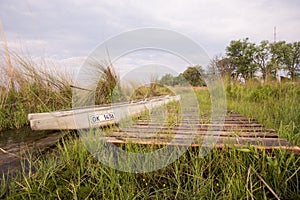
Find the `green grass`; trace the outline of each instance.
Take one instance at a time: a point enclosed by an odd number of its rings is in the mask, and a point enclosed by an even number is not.
[[[3,176],[0,182],[0,198],[9,199],[274,199],[278,197],[282,199],[300,199],[300,155],[289,154],[284,150],[268,152],[250,147],[241,149],[232,147],[221,150],[214,149],[202,159],[199,155],[200,149],[189,149],[186,153],[173,163],[159,170],[148,173],[131,173],[121,172],[108,167],[97,161],[78,137],[70,136],[62,140],[50,153],[33,158],[29,153],[26,158],[28,165],[11,177]],[[71,107],[71,94],[70,80],[64,76],[57,76],[57,73],[46,73],[38,68],[31,60],[25,60],[19,56],[15,56],[16,67],[14,72],[13,83],[7,83],[5,78],[0,80],[0,129],[17,128],[28,124],[27,113],[57,110]],[[275,82],[262,84],[250,81],[245,85],[234,84],[226,86],[227,100],[229,109],[256,119],[267,127],[276,129],[280,136],[286,138],[294,144],[300,145],[300,83],[290,83],[280,84]],[[113,89],[118,84],[116,75],[113,70],[103,71],[100,64],[100,71],[104,73],[104,79],[110,79],[109,83],[100,81],[98,88],[108,88],[104,97],[101,92],[94,95],[100,98],[98,103],[106,103]],[[150,84],[150,87],[142,87],[133,94],[132,99],[154,96],[161,93],[167,94],[171,92],[165,88]],[[210,97],[207,90],[197,89],[196,94],[199,103],[200,115],[204,116],[210,113],[211,106]],[[167,123],[171,126],[178,120],[179,104],[171,103],[165,107],[169,111]],[[130,152],[148,152],[154,150],[158,147],[129,144],[120,147]],[[141,118],[146,119],[150,116],[146,111]],[[6,70],[0,67],[2,75],[9,76],[2,73]],[[118,93],[117,97],[121,99],[122,95]],[[107,156],[112,156],[109,151]]]
[[[187,198],[192,199],[274,199],[274,193],[283,199],[295,199],[299,198],[299,173],[300,158],[282,151],[274,153],[268,153],[251,148],[247,152],[236,149],[214,150],[203,159],[198,156],[198,149],[191,149],[183,156],[178,160],[166,167],[155,172],[138,174],[132,173],[121,172],[105,166],[96,160],[86,149],[80,140],[71,138],[65,140],[58,146],[57,151],[53,155],[49,155],[45,158],[41,157],[30,164],[38,169],[28,174],[24,172],[14,181],[9,183],[2,188],[2,194],[8,199],[77,199],[172,199],[176,198],[181,199]],[[125,148],[136,148],[134,145]]]
[[[291,142],[300,146],[300,83],[298,82],[281,84],[277,82],[271,82],[263,84],[253,81],[249,81],[246,85],[232,84],[227,86],[227,95],[228,109],[232,110],[246,116],[254,118],[267,127],[276,129],[281,137],[287,138]]]
[[[202,159],[199,155],[200,149],[189,149],[186,153],[173,163],[157,171],[146,173],[127,173],[112,169],[97,161],[87,150],[79,138],[71,136],[62,140],[51,154],[41,156],[36,159],[27,159],[34,170],[28,172],[22,171],[9,181],[5,177],[1,183],[0,197],[10,199],[276,199],[276,195],[282,199],[300,199],[300,155],[289,154],[284,150],[268,152],[250,147],[241,149],[232,147],[221,150],[214,149]],[[274,84],[266,85],[259,85],[253,84],[244,86],[232,85],[227,87],[228,102],[229,108],[248,116],[256,117],[262,123],[269,127],[273,127],[282,131],[281,135],[295,138],[299,129],[297,119],[299,108],[296,102],[299,94],[298,85],[278,85]],[[200,89],[197,93],[201,114],[208,114],[211,105],[208,92]],[[152,150],[157,147],[145,147],[132,144],[128,144],[124,149],[134,152]],[[285,90],[278,93],[278,98],[270,98],[279,89]],[[272,111],[277,112],[278,119],[273,119]],[[295,128],[289,128],[291,121],[295,122]],[[174,112],[178,112],[178,105],[174,103]],[[170,120],[176,120],[175,116],[170,115]],[[252,96],[260,96],[255,101]],[[266,90],[272,91],[265,95]],[[272,105],[272,109],[266,105]],[[284,103],[278,102],[284,100]]]

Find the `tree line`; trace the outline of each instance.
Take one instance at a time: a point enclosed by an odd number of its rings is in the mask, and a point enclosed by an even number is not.
[[[202,67],[198,65],[199,66],[194,66],[188,67],[182,74],[181,72],[178,76],[174,76],[170,74],[168,74],[164,75],[159,81],[159,84],[164,85],[172,86],[179,85],[183,86],[191,84],[189,85],[194,86],[206,86],[206,84],[203,78],[204,71]]]
[[[246,38],[242,40],[233,40],[226,48],[226,56],[219,58],[217,57],[213,59],[212,63],[212,67],[217,68],[223,77],[230,77],[234,79],[242,78],[246,81],[249,79],[257,77],[260,74],[263,80],[274,79],[278,76],[278,72],[281,70],[285,71],[292,80],[294,80],[299,77],[300,71],[300,42],[287,43],[286,41],[281,41],[272,43],[267,40],[262,41],[258,44],[249,41],[249,38]]]
[[[248,37],[244,39],[236,40],[232,40],[226,48],[226,56],[217,56],[213,58],[208,69],[209,73],[216,72],[213,70],[217,70],[223,78],[228,78],[236,80],[244,79],[244,81],[255,78],[259,76],[265,81],[277,78],[280,70],[285,71],[291,80],[296,80],[300,76],[300,42],[287,43],[286,41],[272,42],[272,43],[267,40],[262,41],[258,44],[251,42]],[[160,84],[175,86],[173,85],[183,85],[190,84],[193,86],[205,86],[205,82],[203,79],[204,69],[200,66],[191,66],[177,76],[167,74],[160,79]]]

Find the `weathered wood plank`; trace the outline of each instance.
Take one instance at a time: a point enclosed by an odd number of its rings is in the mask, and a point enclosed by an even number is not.
[[[264,127],[263,125],[254,123],[250,124],[225,124],[227,123],[221,124],[223,123],[217,124],[211,124],[193,123],[187,123],[185,124],[181,123],[182,126],[195,126],[204,128],[205,127],[230,127],[234,128],[243,127],[247,127],[260,128]],[[138,123],[134,126],[143,127],[156,127],[154,126],[159,125],[159,123]]]
[[[260,124],[255,120],[244,120],[232,119],[228,120],[226,119],[223,121],[217,120],[213,122],[222,122],[226,124]],[[203,124],[210,124],[210,120],[206,119],[201,119],[201,118],[198,120],[192,120],[194,119],[186,120],[182,120],[178,119],[177,122],[178,123],[186,123]],[[139,124],[144,125],[142,124],[147,124],[152,123],[148,120],[136,120],[136,123]]]
[[[257,120],[253,118],[249,118],[242,116],[235,116],[237,117],[231,116],[225,116],[225,118],[224,119],[220,118],[223,120],[227,120],[242,121],[250,122],[253,121],[257,121]],[[199,119],[195,119],[198,120],[204,120],[206,121],[211,119],[211,116],[201,116],[200,114]],[[195,114],[193,115],[187,115],[184,117],[194,117],[195,115]],[[214,120],[218,120],[220,119],[216,119]],[[217,115],[216,117],[218,117]],[[221,117],[220,115],[219,117]]]
[[[196,129],[199,131],[213,130],[218,131],[226,131],[245,132],[255,132],[253,131],[259,132],[266,131],[270,132],[274,132],[276,130],[272,129],[268,129],[263,127],[264,126],[259,127],[248,125],[250,126],[231,126],[213,125],[209,126],[209,125],[204,126],[198,125],[182,125],[182,126],[179,127],[184,130],[185,128],[187,129],[191,128]],[[159,126],[159,124],[155,125],[149,125],[151,126],[144,125],[138,126],[140,125],[133,125],[130,127],[142,130],[156,129],[169,130],[173,128],[174,129],[178,128],[179,126],[163,127]]]
[[[141,136],[141,137],[149,135],[153,136],[154,135],[172,135],[176,134],[187,135],[194,135],[199,136],[208,135],[223,136],[234,137],[238,136],[245,137],[252,137],[257,138],[255,137],[274,138],[278,138],[278,135],[268,132],[247,132],[217,131],[208,132],[206,131],[200,131],[194,132],[191,130],[181,130],[183,129],[177,130],[161,130],[153,129],[147,130],[127,129],[123,129],[125,130],[120,130],[109,132],[109,136],[111,133],[114,137],[115,135],[122,136],[123,133],[125,137],[126,136]]]
[[[213,142],[217,142],[214,144],[223,144],[242,145],[246,145],[250,144],[256,146],[294,146],[290,144],[290,143],[283,139],[279,138],[258,138],[234,137],[236,138],[230,137],[224,137],[220,136],[222,137],[211,137]],[[107,141],[108,142],[118,143],[118,141],[122,143],[127,143],[148,144],[152,144],[156,145],[160,144],[171,145],[190,145],[187,143],[187,139],[192,139],[192,137],[188,137],[185,135],[177,135],[176,138],[171,137],[169,138],[156,138],[158,137],[150,138],[133,138],[127,137],[129,138],[121,137],[99,137],[98,139]],[[197,137],[193,139],[192,147],[193,146],[197,146],[202,145],[202,140],[203,142],[204,137]],[[174,141],[171,143],[169,142]]]
[[[239,147],[247,147],[250,145],[260,149],[270,150],[275,149],[285,149],[294,153],[300,154],[300,148],[291,144],[284,139],[276,138],[270,138],[266,139],[258,138],[238,138],[218,137],[215,141],[214,148],[223,148],[232,146]],[[156,138],[144,139],[146,138],[131,138],[109,137],[99,137],[98,139],[109,143],[118,144],[126,144],[130,143],[146,145],[157,145],[161,146],[162,145],[185,146],[187,145],[193,147],[206,146],[210,146],[210,144],[202,144],[203,138],[197,138],[198,141],[195,141],[191,144],[187,144],[186,139],[182,138],[183,139],[178,138],[175,140]]]

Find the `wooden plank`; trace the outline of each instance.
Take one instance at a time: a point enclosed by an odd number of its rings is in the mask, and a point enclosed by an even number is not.
[[[218,131],[214,131],[210,132],[204,131],[199,131],[195,132],[186,130],[160,130],[158,131],[154,129],[152,130],[142,130],[144,131],[133,129],[125,129],[127,130],[123,130],[108,132],[108,135],[119,136],[123,136],[122,134],[124,134],[124,136],[130,136],[144,137],[156,135],[172,135],[176,134],[187,135],[194,135],[198,136],[209,135],[222,136],[226,136],[230,137],[232,136],[237,137],[235,136],[250,137],[259,137],[274,138],[278,138],[278,136],[269,132],[238,132]]]
[[[230,127],[234,128],[241,127],[249,127],[260,128],[264,127],[263,125],[255,123],[249,124],[225,124],[227,123],[221,124],[210,124],[192,123],[187,123],[185,124],[181,123],[181,126],[195,126],[204,128],[205,127]],[[145,127],[154,127],[160,124],[158,123],[138,123],[134,126]],[[177,126],[179,124],[178,122]]]
[[[290,143],[283,139],[279,138],[257,138],[239,137],[233,138],[235,137],[224,137],[220,136],[222,137],[211,137],[211,141],[216,143],[217,144],[223,144],[242,145],[246,145],[250,144],[256,146],[294,146],[290,144]],[[167,145],[173,144],[174,145],[191,145],[187,143],[187,139],[193,139],[190,137],[185,136],[187,135],[180,135],[175,138],[134,138],[126,137],[128,138],[122,137],[101,137],[97,138],[100,140],[104,140],[108,142],[116,143],[120,142],[122,143],[149,144],[158,145],[162,144]],[[195,137],[191,146],[197,146],[202,145],[202,140],[203,142],[204,137]],[[169,143],[173,140],[175,142],[171,143]]]
[[[226,124],[260,124],[256,121],[254,120],[250,121],[252,120],[232,120],[234,119],[230,120],[219,121],[217,120],[213,122],[222,122]],[[194,119],[186,120],[181,120],[179,119],[175,121],[178,123],[185,123],[202,124],[210,124],[210,120],[201,119],[199,120],[192,120]],[[149,120],[137,120],[136,123],[139,124],[148,124],[152,122]]]
[[[198,120],[193,119],[191,120],[183,120],[179,122],[183,125],[179,127],[177,123],[170,127],[168,124],[163,123],[150,122],[146,120],[138,120],[137,123],[128,128],[121,128],[109,133],[101,138],[115,144],[124,144],[133,143],[145,145],[177,145],[181,146],[188,145],[194,147],[198,147],[202,145],[203,139],[208,137],[215,142],[214,148],[224,148],[227,146],[234,146],[243,148],[252,145],[259,149],[269,150],[278,149],[285,149],[291,152],[300,154],[300,148],[291,144],[284,139],[278,138],[278,135],[274,134],[275,130],[273,129],[266,129],[254,119],[249,119],[238,114],[231,114],[225,118],[225,124],[210,124],[206,122],[209,121],[204,119]],[[207,131],[208,127],[215,129],[218,131],[211,131],[209,136]],[[192,144],[187,144],[190,138],[194,137]],[[193,126],[195,126],[197,131],[195,132]]]
[[[216,118],[213,120],[218,121],[222,121],[220,120],[225,121],[223,120],[232,121],[252,122],[254,122],[252,121],[257,122],[257,120],[252,118],[248,118],[243,116],[239,117],[233,117],[227,116],[224,118]],[[197,120],[202,121],[207,121],[211,120],[211,117],[206,117],[200,116],[195,119],[195,116],[199,116],[197,115],[189,115],[191,116],[187,115],[189,116],[185,116],[185,119],[179,118],[183,121]]]
[[[186,128],[190,128],[192,127],[200,131],[214,130],[217,131],[226,131],[245,132],[253,132],[255,131],[260,132],[265,131],[272,132],[276,131],[273,129],[269,129],[262,127],[240,126],[236,127],[230,126],[216,126],[218,125],[212,126],[203,126],[203,127],[195,125],[194,127],[192,126],[194,125],[186,126],[188,125],[184,126],[185,125],[181,126],[182,129]],[[161,128],[158,126],[146,126],[148,125],[142,126],[137,125],[133,125],[130,127],[142,130],[145,130],[157,127],[157,129],[168,130],[172,129],[174,127],[174,129],[178,128],[180,126],[167,127],[161,127]]]
[[[248,147],[248,145],[254,146],[259,149],[269,150],[276,149],[285,149],[292,152],[296,154],[300,154],[300,148],[292,145],[284,139],[276,138],[261,139],[257,138],[235,138],[221,137],[217,137],[219,138],[215,141],[214,148],[223,148],[232,146],[239,147]],[[172,141],[172,143],[170,139],[152,139],[128,138],[108,137],[98,137],[98,139],[109,143],[118,144],[126,144],[130,143],[146,145],[156,145],[161,146],[161,145],[184,146],[197,147],[201,146],[203,147],[212,145],[210,144],[202,144],[202,139],[196,138],[200,141],[195,141],[191,144],[187,144],[185,139],[177,139]]]
[[[213,122],[218,124],[218,123],[231,124],[261,124],[256,121],[252,121],[244,120],[246,121],[234,120],[226,120],[222,121],[218,120],[213,121]],[[200,120],[191,119],[187,120],[183,120],[177,119],[173,121],[177,123],[184,123],[201,124],[210,124],[212,123],[212,121],[200,119]],[[136,120],[135,122],[138,124],[148,124],[155,123],[155,119],[151,121],[149,120]]]

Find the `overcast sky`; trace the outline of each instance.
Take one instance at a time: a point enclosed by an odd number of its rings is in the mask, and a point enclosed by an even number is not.
[[[21,50],[34,56],[41,56],[58,60],[68,59],[87,56],[99,44],[111,37],[133,29],[148,27],[164,28],[176,31],[187,36],[202,46],[211,58],[217,54],[224,54],[226,46],[233,40],[249,37],[251,41],[256,42],[263,40],[273,41],[273,28],[277,26],[277,40],[286,40],[291,42],[300,40],[300,0],[254,0],[250,1],[242,0],[201,0],[163,1],[159,0],[143,1],[110,0],[106,1],[100,0],[95,1],[89,0],[12,0],[0,0],[0,16],[9,46],[13,50]]]

